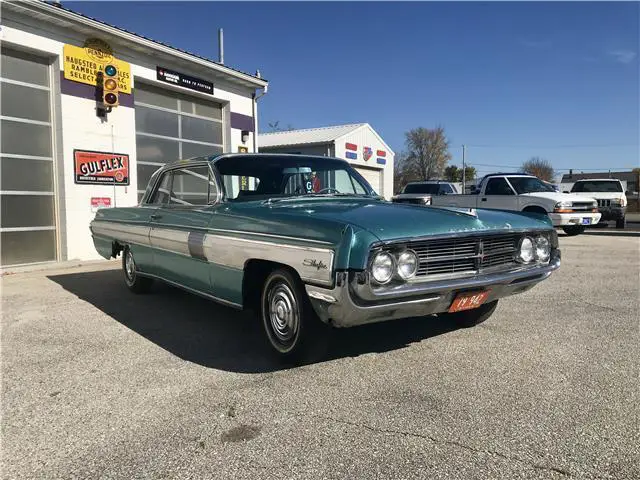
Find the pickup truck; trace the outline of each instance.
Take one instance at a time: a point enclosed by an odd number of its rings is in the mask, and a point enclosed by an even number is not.
[[[602,215],[598,210],[598,205],[595,199],[589,196],[556,192],[554,188],[532,175],[507,173],[485,175],[474,192],[468,195],[457,195],[435,196],[431,197],[431,206],[509,210],[544,214],[548,215],[555,227],[561,227],[567,235],[576,235],[584,232],[587,225],[593,225],[598,223]]]
[[[615,220],[617,229],[625,228],[627,200],[621,180],[609,178],[603,179],[585,179],[576,181],[573,185],[569,193],[574,194],[587,194],[595,199],[598,205],[598,209],[602,215],[601,220],[606,221]]]
[[[436,180],[437,181],[425,181],[409,182],[400,193],[392,197],[391,201],[395,203],[409,203],[423,205],[430,205],[432,196],[437,195],[446,195],[459,193],[454,184],[448,182]]]

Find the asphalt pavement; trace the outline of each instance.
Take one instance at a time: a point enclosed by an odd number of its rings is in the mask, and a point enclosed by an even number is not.
[[[559,271],[529,292],[505,299],[487,322],[472,329],[453,330],[443,318],[432,317],[365,326],[337,332],[328,360],[296,368],[283,368],[269,359],[257,324],[251,317],[161,284],[149,295],[137,296],[126,291],[117,261],[79,267],[12,274],[2,277],[2,478],[258,479],[440,479],[635,479],[640,478],[639,333],[640,235],[610,229],[573,237],[559,236],[564,260]]]

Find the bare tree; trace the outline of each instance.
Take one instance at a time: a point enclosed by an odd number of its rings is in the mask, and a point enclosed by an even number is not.
[[[542,180],[549,182],[553,182],[555,174],[554,170],[550,162],[545,159],[538,157],[533,157],[528,160],[524,162],[521,168],[525,172],[534,175]]]
[[[393,190],[396,194],[401,192],[403,188],[408,182],[413,180],[407,168],[407,156],[406,152],[400,152],[396,154],[394,161],[394,186]]]
[[[267,123],[270,130],[270,132],[285,131],[290,131],[295,130],[295,127],[290,124],[287,124],[287,127],[280,127],[280,122],[279,120],[277,121]]]
[[[418,180],[428,180],[441,176],[447,164],[451,157],[449,150],[449,144],[442,127],[439,126],[434,129],[428,129],[420,127],[411,130],[405,133],[405,143],[407,151],[406,166],[412,177],[414,177]]]

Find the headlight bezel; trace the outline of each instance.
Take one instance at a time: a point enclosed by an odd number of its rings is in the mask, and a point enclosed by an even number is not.
[[[385,285],[389,283],[393,278],[397,269],[396,260],[395,256],[390,252],[385,250],[381,250],[374,254],[370,263],[369,270],[371,276],[376,283],[380,285]],[[390,274],[386,280],[381,280],[376,277],[374,271],[375,266],[376,262],[379,258],[385,256],[391,259]]]
[[[547,264],[550,262],[553,249],[557,247],[554,244],[554,236],[550,233],[532,233],[521,237],[518,243],[514,256],[516,261],[524,265],[543,264]],[[527,261],[522,257],[522,246],[525,240],[528,240],[531,244],[531,259]],[[546,244],[547,255],[541,256],[539,253],[539,243],[544,240]]]
[[[396,273],[399,278],[404,281],[408,281],[415,277],[419,268],[420,263],[420,259],[416,252],[411,249],[405,249],[397,253],[396,258]],[[406,276],[401,273],[401,259],[403,255],[411,255],[415,261],[415,266],[413,270],[410,275]]]

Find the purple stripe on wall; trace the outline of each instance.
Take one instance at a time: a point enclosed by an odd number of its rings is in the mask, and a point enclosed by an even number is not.
[[[231,128],[242,130],[246,130],[254,133],[254,126],[253,117],[237,113],[231,112],[230,116],[230,120]]]
[[[90,85],[72,81],[64,78],[64,72],[61,71],[61,93],[87,99],[94,100],[96,99],[96,87]],[[129,107],[134,107],[134,99],[132,94],[126,94],[120,93],[119,98],[119,102],[120,106]]]

